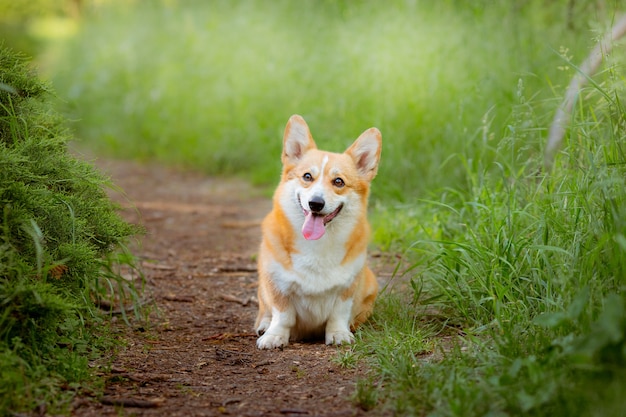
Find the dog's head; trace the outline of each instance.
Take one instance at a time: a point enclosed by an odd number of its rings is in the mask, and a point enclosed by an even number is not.
[[[326,227],[330,222],[343,216],[349,216],[353,219],[363,214],[366,209],[370,182],[376,175],[382,147],[381,132],[375,128],[371,128],[362,133],[350,147],[342,154],[327,152],[318,150],[305,121],[301,116],[295,115],[289,119],[284,133],[282,158],[283,166],[283,183],[288,184],[291,192],[290,200],[302,211],[302,233],[306,240],[318,240],[326,233]]]

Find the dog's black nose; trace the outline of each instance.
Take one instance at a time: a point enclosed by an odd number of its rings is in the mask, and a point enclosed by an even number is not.
[[[312,198],[309,202],[309,206],[312,212],[316,212],[317,213],[321,211],[324,207],[325,206],[325,202],[322,197],[317,196]]]

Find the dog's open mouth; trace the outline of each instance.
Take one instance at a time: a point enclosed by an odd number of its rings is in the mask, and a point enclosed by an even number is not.
[[[305,218],[304,223],[302,228],[302,232],[305,239],[310,240],[319,240],[325,233],[326,225],[337,216],[343,207],[341,203],[334,211],[329,214],[325,215],[306,210],[303,207],[303,211]]]

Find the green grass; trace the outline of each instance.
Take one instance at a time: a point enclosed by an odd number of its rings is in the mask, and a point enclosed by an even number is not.
[[[496,165],[472,168],[464,155],[458,155],[458,163],[466,168],[467,188],[442,190],[438,200],[422,201],[420,212],[387,209],[394,222],[412,225],[414,239],[406,254],[415,261],[408,276],[414,296],[412,302],[391,302],[394,310],[389,310],[390,295],[384,295],[372,326],[365,331],[358,352],[375,352],[369,358],[391,407],[401,415],[432,414],[451,416],[508,415],[557,416],[583,415],[616,416],[623,414],[623,396],[626,392],[626,239],[626,166],[623,94],[623,80],[611,70],[599,77],[599,88],[583,91],[568,141],[552,173],[540,174],[541,156],[520,161],[510,150],[519,138],[505,135],[496,150]],[[443,360],[424,360],[417,345],[440,340],[447,334],[454,334],[460,343],[446,346]],[[542,140],[530,130],[524,142]],[[420,335],[419,329],[438,330]],[[507,131],[519,133],[518,125]],[[406,326],[417,327],[407,333]]]

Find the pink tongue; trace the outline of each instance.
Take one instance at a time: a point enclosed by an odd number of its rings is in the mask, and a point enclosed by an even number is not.
[[[311,212],[307,212],[305,216],[305,220],[302,228],[302,232],[305,239],[310,240],[316,240],[320,238],[324,235],[325,231],[324,220],[323,216],[315,215]]]

